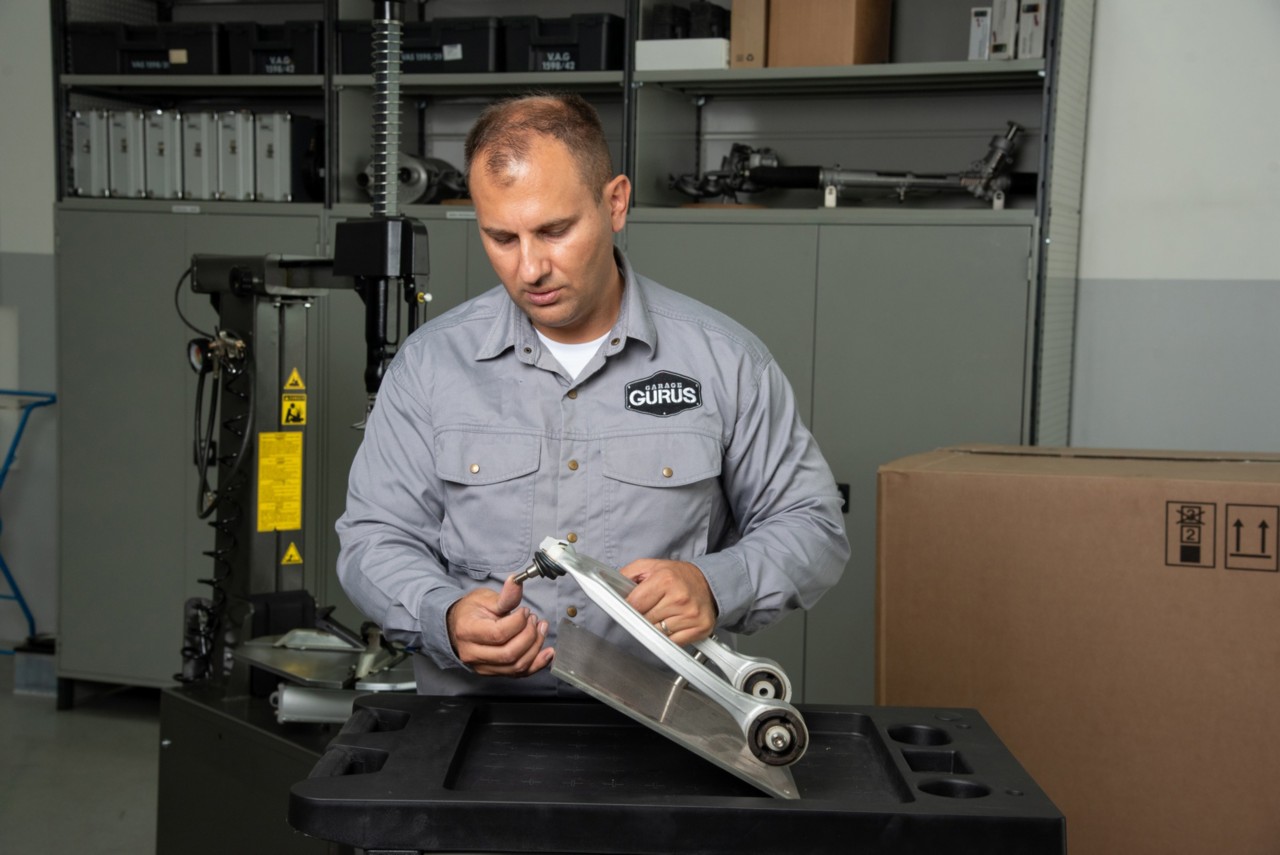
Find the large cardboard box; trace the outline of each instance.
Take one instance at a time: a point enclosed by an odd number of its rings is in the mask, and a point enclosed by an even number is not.
[[[886,0],[772,0],[769,9],[767,62],[768,67],[827,66],[886,62],[889,58],[891,1]]]
[[[877,701],[882,704],[977,707],[1065,815],[1071,854],[1280,853],[1280,578],[1276,537],[1280,530],[1280,455],[1223,455],[1003,447],[942,449],[882,466],[879,476],[877,628]]]

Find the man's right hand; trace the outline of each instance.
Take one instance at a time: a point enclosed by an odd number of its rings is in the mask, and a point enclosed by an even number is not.
[[[554,649],[542,647],[548,628],[547,621],[540,621],[526,608],[518,608],[523,593],[521,586],[508,579],[499,593],[483,588],[472,591],[453,604],[447,612],[447,626],[450,640],[459,659],[480,675],[522,677],[533,674],[549,664],[554,655]]]

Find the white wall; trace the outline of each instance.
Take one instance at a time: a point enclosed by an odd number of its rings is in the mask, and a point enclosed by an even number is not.
[[[53,122],[52,46],[48,3],[37,0],[0,0],[0,145],[0,305],[16,311],[19,320],[17,385],[24,389],[56,391],[53,206],[55,198],[56,149]],[[19,448],[20,466],[12,470],[0,494],[0,515],[4,524],[0,547],[34,614],[39,633],[56,630],[57,569],[57,406],[33,412]],[[0,648],[27,636],[27,626],[15,602],[0,602]],[[10,434],[0,431],[0,455],[8,450]]]
[[[1169,3],[1165,0],[1098,0],[1087,136],[1072,421],[1073,445],[1280,452],[1280,132],[1280,4],[1273,0],[1231,0],[1216,4]]]
[[[53,123],[52,48],[48,4],[37,0],[5,0],[0,3],[0,102],[4,117],[0,127],[0,252],[52,254],[54,245],[52,212],[56,169]]]

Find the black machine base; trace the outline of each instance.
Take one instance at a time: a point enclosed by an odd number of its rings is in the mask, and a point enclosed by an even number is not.
[[[801,707],[812,735],[809,751],[792,769],[801,799],[774,799],[602,704],[378,695],[358,698],[354,714],[306,779],[292,786],[288,822],[308,835],[376,852],[735,853],[955,853],[1058,855],[1065,852],[1065,819],[974,710],[871,707]]]

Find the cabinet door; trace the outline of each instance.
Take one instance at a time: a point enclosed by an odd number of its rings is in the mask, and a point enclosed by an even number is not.
[[[794,387],[801,413],[808,419],[812,400],[812,347],[814,326],[817,231],[816,226],[632,223],[627,230],[628,259],[639,273],[723,311],[756,333],[770,350]],[[794,614],[754,635],[740,638],[739,647],[746,653],[777,659],[791,679],[796,699],[805,699],[805,614]]]
[[[1016,444],[1024,440],[1028,341],[1030,227],[994,225],[871,225],[821,227],[819,251],[814,430],[839,482],[851,485],[847,526],[853,552],[844,577],[808,616],[806,701],[865,705],[873,701],[874,662],[876,473],[878,466],[899,457],[947,445],[979,442]]]
[[[196,515],[196,488],[186,486],[191,460],[192,411],[188,403],[185,343],[192,335],[174,313],[173,288],[186,266],[184,223],[169,215],[64,211],[57,214],[57,268],[60,446],[60,572],[58,668],[61,675],[122,682],[166,682],[179,667],[187,554],[184,541],[188,518]]]

